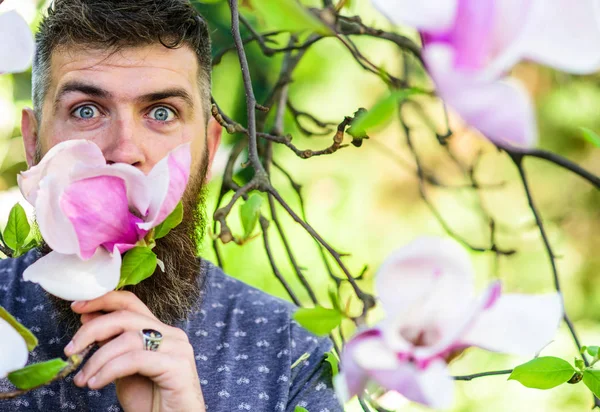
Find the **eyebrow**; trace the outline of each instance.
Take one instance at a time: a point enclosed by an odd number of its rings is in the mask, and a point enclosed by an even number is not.
[[[64,83],[58,91],[54,104],[56,111],[60,102],[67,94],[75,92],[82,93],[92,97],[104,99],[109,99],[114,96],[108,91],[92,84],[76,81]],[[168,89],[162,90],[150,93],[140,96],[135,99],[137,103],[151,103],[170,98],[181,98],[189,108],[193,110],[194,108],[194,101],[190,94],[183,88],[170,88]]]
[[[105,99],[112,97],[112,94],[106,90],[94,85],[77,81],[72,81],[64,84],[58,91],[57,96],[55,100],[54,105],[55,112],[57,111],[59,103],[64,97],[66,95],[70,93],[77,92],[85,94],[93,97]]]
[[[194,108],[194,103],[193,99],[189,93],[185,89],[181,88],[171,88],[163,90],[146,94],[138,97],[135,101],[142,103],[151,103],[163,100],[170,98],[178,98],[184,101],[189,108],[193,110]]]

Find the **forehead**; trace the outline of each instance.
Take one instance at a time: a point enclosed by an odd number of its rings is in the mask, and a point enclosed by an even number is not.
[[[106,90],[116,97],[123,99],[132,99],[142,94],[150,93],[157,88],[177,87],[186,89],[195,99],[200,99],[200,94],[198,76],[198,62],[195,54],[187,45],[176,49],[169,49],[159,44],[148,45],[148,46],[124,48],[117,51],[102,49],[92,49],[74,46],[57,48],[53,53],[51,60],[49,86],[47,98],[52,98],[62,85],[69,82],[81,82],[90,83]]]

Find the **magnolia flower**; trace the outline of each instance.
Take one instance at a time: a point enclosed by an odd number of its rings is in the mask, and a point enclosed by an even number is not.
[[[374,4],[395,23],[413,26],[421,32],[424,46],[423,58],[440,96],[462,116],[465,121],[478,129],[498,145],[512,144],[522,146],[532,146],[537,139],[536,124],[532,102],[523,86],[514,80],[504,78],[505,74],[518,62],[525,59],[536,61],[572,73],[581,74],[595,72],[600,66],[600,3],[595,0],[579,0],[575,2],[564,0],[373,0]]]
[[[397,251],[384,262],[376,278],[376,288],[387,318],[374,328],[362,331],[345,346],[342,358],[343,374],[339,377],[338,387],[346,399],[361,392],[372,382],[402,394],[410,400],[437,408],[449,407],[453,398],[453,381],[448,372],[447,362],[466,347],[477,346],[491,351],[532,356],[552,340],[562,317],[562,302],[559,294],[535,295],[501,294],[500,282],[494,282],[479,296],[474,295],[474,274],[467,252],[453,241],[437,238],[419,238]]]
[[[132,248],[147,235],[150,230],[163,222],[176,207],[182,196],[188,181],[191,159],[189,143],[179,146],[163,159],[146,175],[135,167],[127,164],[107,164],[100,149],[93,142],[82,140],[70,140],[54,146],[37,165],[22,173],[18,178],[19,186],[25,198],[35,207],[37,220],[41,234],[53,251],[26,269],[23,279],[38,283],[50,293],[67,300],[91,300],[115,289],[120,279],[121,254]]]
[[[20,72],[26,70],[31,64],[34,49],[33,36],[26,21],[15,11],[11,11],[0,15],[0,74],[5,73]]]
[[[4,378],[9,373],[24,367],[28,358],[28,349],[24,339],[10,324],[3,319],[0,318],[0,336],[2,336],[2,340],[0,340],[0,353],[2,354],[0,358],[0,378]]]

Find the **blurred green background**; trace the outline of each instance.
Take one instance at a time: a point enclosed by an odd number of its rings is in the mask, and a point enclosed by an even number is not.
[[[355,275],[369,265],[360,285],[369,290],[378,265],[395,249],[421,235],[445,235],[443,229],[420,198],[414,162],[399,124],[394,120],[358,148],[351,146],[333,155],[301,160],[284,147],[276,147],[275,158],[301,183],[309,222],[339,251],[351,254],[344,260]],[[489,246],[489,226],[481,208],[481,203],[497,222],[498,246],[519,251],[515,255],[497,258],[494,253],[472,253],[480,288],[496,276],[503,280],[507,292],[539,293],[553,291],[551,268],[516,170],[510,159],[452,116],[450,122],[455,132],[449,147],[463,165],[478,163],[475,175],[479,182],[491,186],[478,190],[462,187],[467,182],[461,170],[437,141],[429,126],[414,109],[407,117],[414,130],[415,145],[426,168],[447,187],[426,187],[429,195],[453,231],[476,246]],[[585,345],[600,345],[600,193],[585,181],[546,162],[528,158],[525,163],[537,203],[543,216],[556,254],[567,309]],[[583,139],[579,126],[600,130],[600,92],[598,76],[574,77],[528,63],[516,67],[514,74],[525,82],[537,102],[541,147],[563,155],[599,175],[600,171],[600,151]],[[333,38],[319,42],[308,51],[294,74],[289,94],[295,107],[336,124],[360,107],[369,108],[387,92],[379,78],[362,70],[343,46]],[[591,393],[582,385],[564,385],[550,392],[528,389],[503,377],[487,377],[468,382],[457,382],[456,411],[581,411],[591,407]],[[26,168],[19,126],[21,108],[30,105],[30,72],[0,77],[0,228],[4,225],[10,209],[21,198],[16,185],[16,174]],[[273,275],[260,238],[242,246],[231,244],[221,247],[227,273],[277,296],[288,297]],[[330,283],[315,242],[280,209],[279,213],[299,263],[324,303]],[[236,54],[229,52],[214,69],[213,95],[225,113],[244,124],[244,93]],[[450,367],[455,374],[466,374],[512,367],[527,360],[485,352],[472,348]],[[257,98],[262,101],[276,81],[282,56],[266,58],[254,44],[247,47]],[[227,3],[197,4],[211,25],[214,53],[232,44]],[[355,38],[356,44],[373,62],[397,74],[402,68],[402,57],[395,47],[377,39]],[[209,187],[207,210],[210,219],[220,187],[220,174],[232,144],[241,137],[225,135]],[[392,30],[387,21],[372,8],[368,0],[353,0],[346,14],[358,14],[370,26]],[[293,134],[297,147],[317,149],[328,147],[333,135],[303,137],[287,112],[285,131]],[[304,301],[308,303],[272,225],[271,238],[279,267]],[[576,353],[571,337],[563,327],[556,339],[543,353],[571,360]],[[0,11],[16,8],[35,28],[41,5],[33,0],[5,0]],[[446,127],[441,104],[433,99],[418,100],[440,134]],[[299,204],[290,184],[281,173],[273,172],[272,180],[288,202],[297,208]],[[270,13],[243,10],[259,31],[270,29]],[[243,232],[235,208],[227,221],[236,232]],[[417,411],[426,409],[395,399],[397,410]],[[200,252],[208,259],[216,261],[209,237]],[[343,284],[341,294],[347,300],[350,295],[348,285]],[[425,76],[416,76],[417,83],[426,84]],[[320,1],[305,1],[307,5],[320,6]],[[283,47],[287,40],[285,35],[277,38]]]

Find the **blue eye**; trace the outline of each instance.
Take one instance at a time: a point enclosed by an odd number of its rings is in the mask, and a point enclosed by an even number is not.
[[[162,122],[167,122],[172,120],[176,116],[175,115],[174,111],[164,106],[159,106],[152,109],[149,114],[150,118]]]
[[[98,116],[99,112],[97,108],[95,106],[89,105],[85,105],[76,109],[73,113],[75,117],[82,119],[91,119]]]

